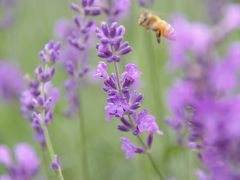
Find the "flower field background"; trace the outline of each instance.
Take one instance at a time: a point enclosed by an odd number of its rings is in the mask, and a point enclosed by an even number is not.
[[[156,166],[165,179],[187,180],[202,179],[236,180],[240,178],[240,157],[238,153],[240,149],[240,121],[238,111],[240,106],[238,74],[240,57],[240,1],[208,0],[203,1],[195,0],[173,0],[169,1],[159,0],[144,6],[139,5],[138,0],[125,1],[122,11],[127,11],[123,17],[107,15],[92,16],[85,12],[85,16],[94,19],[96,23],[91,38],[88,57],[89,65],[79,73],[80,78],[76,94],[80,97],[78,108],[65,99],[66,82],[74,68],[65,62],[58,63],[58,44],[46,45],[49,40],[61,43],[60,54],[67,45],[65,40],[60,38],[59,34],[65,32],[61,22],[67,22],[73,23],[72,17],[80,15],[74,7],[70,8],[71,0],[19,0],[10,5],[0,7],[0,17],[6,16],[8,21],[0,21],[0,144],[7,145],[12,152],[17,149],[19,143],[28,143],[35,149],[39,164],[34,159],[26,158],[25,169],[36,166],[33,175],[14,178],[12,169],[7,172],[4,153],[0,149],[0,180],[56,179],[60,166],[65,180],[153,180],[159,177],[145,153],[146,149],[137,149],[140,145],[134,136],[143,133],[144,141],[148,138],[149,151]],[[49,157],[46,146],[34,140],[33,136],[39,127],[37,115],[30,115],[32,119],[30,124],[23,111],[22,94],[28,88],[29,78],[36,76],[41,84],[52,81],[53,86],[59,90],[58,101],[53,100],[55,105],[48,109],[34,108],[35,114],[42,112],[49,117],[49,122],[44,119],[57,157],[52,161]],[[116,97],[106,104],[106,98],[113,98],[112,85],[107,86],[108,75],[103,74],[107,62],[109,76],[116,71],[114,64],[118,64],[118,71],[126,73],[122,75],[121,85],[131,90],[135,88],[144,95],[144,101],[139,100],[140,106],[149,111],[145,117],[152,120],[150,130],[140,123],[141,119],[140,115],[136,113],[138,105],[125,108],[118,104],[123,109],[124,113],[136,120],[136,128],[126,122],[121,127],[118,119],[122,119],[120,110],[116,108],[118,113],[114,114],[111,106]],[[148,32],[138,24],[138,18],[143,11],[148,11],[162,18],[172,25],[176,32],[176,40],[172,40],[162,37],[159,45],[153,31]],[[106,44],[105,39],[103,22],[107,22],[111,26],[112,21],[117,21],[117,28],[122,24],[125,28],[125,33],[118,35],[124,39],[121,43],[128,42],[129,48],[115,50],[113,54],[119,52],[120,63],[116,57],[104,57],[98,54],[105,51],[101,46]],[[52,65],[49,61],[49,50],[54,49],[57,58],[53,57],[55,71],[54,78],[50,71],[50,77],[43,77],[40,69],[34,70],[40,63],[51,70]],[[120,137],[128,137],[134,145],[133,160],[128,148],[122,146],[126,139],[120,141]],[[197,118],[189,120],[191,128],[181,129],[185,118],[193,118],[195,111],[199,112]],[[214,162],[218,162],[219,156],[224,165],[226,172],[222,171],[221,177],[216,175],[216,171],[221,171],[222,165],[215,166]],[[24,152],[18,154],[16,150],[12,157],[19,158],[30,157],[29,153]],[[217,122],[221,118],[221,125],[199,122],[198,118],[208,122],[213,119]],[[122,82],[129,83],[127,73],[135,81],[127,85]],[[178,112],[182,104],[186,108],[183,114]],[[221,144],[215,139],[229,137]],[[194,87],[199,87],[200,94],[196,95]],[[1,176],[10,173],[11,178],[6,179]],[[203,82],[198,80],[203,74],[208,76],[203,78]],[[105,120],[107,116],[113,118],[110,122]],[[72,46],[76,47],[75,41],[69,41]],[[140,73],[141,77],[133,77],[135,73]],[[213,60],[212,64],[201,59]],[[70,84],[69,92],[75,88]],[[149,140],[154,133],[153,143]],[[224,135],[216,137],[223,130]],[[216,59],[221,59],[222,63],[217,63]],[[117,80],[114,75],[113,80],[117,85]],[[222,123],[226,119],[230,125]],[[45,45],[45,50],[38,56]],[[73,116],[66,116],[70,111]],[[82,119],[84,119],[84,134],[83,129]],[[100,79],[95,76],[104,78],[104,82]],[[116,91],[122,88],[116,86]],[[73,3],[80,4],[80,0]],[[212,163],[207,162],[208,157]],[[99,30],[95,33],[96,26]],[[190,53],[185,58],[184,54]],[[41,100],[36,98],[39,104]],[[99,64],[100,60],[105,63]],[[228,158],[227,154],[233,155]],[[210,151],[214,147],[214,152]]]

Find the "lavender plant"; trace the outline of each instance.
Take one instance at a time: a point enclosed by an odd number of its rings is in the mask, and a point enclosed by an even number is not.
[[[14,151],[15,158],[13,158],[17,161],[14,161],[11,155],[11,152],[8,146],[4,145],[0,145],[0,165],[3,165],[6,169],[8,174],[6,175],[0,175],[0,179],[3,180],[31,180],[35,177],[37,176],[38,171],[40,167],[40,162],[32,146],[28,144],[24,143],[20,143],[15,146]]]
[[[55,73],[55,69],[53,66],[59,57],[60,51],[60,44],[53,41],[49,41],[39,55],[40,55],[43,65],[38,66],[35,70],[35,76],[34,80],[30,81],[28,89],[22,93],[21,101],[22,105],[22,109],[24,116],[28,118],[32,126],[36,132],[34,139],[40,142],[43,147],[46,147],[49,153],[50,159],[52,163],[52,168],[57,174],[59,179],[64,180],[62,172],[58,158],[58,156],[56,155],[49,135],[48,128],[47,128],[53,119],[54,115],[54,108],[55,104],[59,97],[59,93],[57,89],[53,88],[51,81]]]
[[[82,91],[81,84],[85,76],[89,71],[89,67],[90,51],[92,47],[93,35],[93,30],[96,24],[94,17],[100,15],[101,11],[100,7],[97,6],[94,0],[81,0],[79,4],[75,3],[71,3],[70,8],[76,13],[81,15],[73,16],[73,24],[63,21],[57,26],[57,31],[64,43],[64,48],[61,53],[61,57],[62,63],[67,72],[69,76],[68,80],[65,83],[65,96],[69,103],[68,108],[65,114],[70,117],[71,117],[77,114],[79,119],[80,129],[80,137],[82,153],[82,160],[83,175],[85,180],[89,179],[88,160],[86,145],[86,137],[84,117],[82,109],[80,91]]]
[[[168,123],[174,128],[179,136],[178,142],[191,148],[196,149],[200,160],[209,173],[205,173],[199,170],[197,173],[200,179],[239,179],[240,175],[238,170],[240,166],[239,155],[239,121],[239,100],[237,89],[239,85],[237,80],[239,68],[240,48],[239,41],[230,44],[227,54],[222,58],[219,53],[219,47],[224,40],[235,31],[240,28],[240,5],[226,5],[223,19],[213,28],[207,26],[200,23],[191,23],[181,16],[174,19],[173,25],[179,35],[177,41],[169,47],[171,68],[183,71],[183,77],[177,81],[169,93],[169,102],[173,117]]]
[[[106,118],[109,122],[114,118],[119,119],[121,124],[117,128],[123,132],[130,132],[140,141],[140,146],[135,146],[127,137],[121,137],[120,139],[122,143],[122,149],[126,155],[126,159],[133,159],[136,153],[139,154],[146,154],[149,159],[150,160],[160,179],[164,179],[157,167],[149,151],[153,141],[154,134],[162,135],[163,133],[159,129],[155,117],[149,114],[147,109],[140,111],[141,104],[143,100],[143,95],[137,92],[137,85],[140,79],[141,73],[135,64],[128,64],[125,66],[125,70],[121,75],[119,71],[118,66],[123,56],[131,52],[132,49],[128,43],[129,42],[124,41],[125,30],[124,26],[118,26],[116,22],[109,25],[105,22],[102,22],[101,28],[96,28],[96,34],[100,42],[97,46],[98,56],[99,57],[114,65],[115,73],[108,74],[107,69],[107,64],[104,62],[99,62],[96,75],[94,76],[103,78],[104,82],[103,90],[108,94],[107,105],[105,106]],[[146,132],[148,136],[145,142],[140,135]]]

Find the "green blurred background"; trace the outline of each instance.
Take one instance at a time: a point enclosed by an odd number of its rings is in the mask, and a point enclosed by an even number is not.
[[[120,22],[126,26],[127,33],[126,38],[130,43],[134,51],[123,60],[123,64],[130,62],[138,65],[142,72],[142,79],[143,85],[141,90],[145,96],[143,107],[148,108],[152,114],[156,116],[160,128],[164,131],[165,135],[161,137],[155,137],[152,153],[154,158],[165,177],[174,177],[181,180],[192,179],[196,179],[194,172],[199,167],[197,160],[196,153],[183,148],[177,145],[175,133],[168,127],[164,123],[166,117],[170,115],[167,110],[166,93],[174,77],[167,72],[166,66],[168,59],[168,44],[167,40],[163,40],[159,46],[156,42],[155,35],[147,32],[137,25],[137,20],[139,15],[144,9],[140,8],[133,0],[131,11],[126,19]],[[82,107],[85,120],[87,135],[87,146],[90,174],[92,180],[145,180],[157,179],[155,173],[146,157],[137,155],[135,160],[130,160],[126,161],[120,145],[119,137],[126,135],[116,130],[117,121],[107,122],[105,120],[104,108],[106,97],[101,88],[101,83],[97,84],[85,84],[81,87]],[[16,61],[21,68],[23,73],[33,74],[33,70],[40,62],[38,57],[38,53],[49,39],[54,38],[53,30],[56,21],[62,18],[70,19],[73,14],[69,7],[70,0],[18,0],[15,10],[16,20],[12,27],[6,30],[0,30],[0,59],[5,59]],[[56,151],[59,155],[61,160],[64,175],[66,180],[83,180],[80,161],[81,147],[79,143],[79,130],[78,119],[68,119],[63,116],[62,111],[66,105],[63,96],[61,100],[56,106],[55,117],[49,128],[50,134]],[[22,117],[18,104],[8,104],[0,103],[0,144],[6,144],[12,147],[17,143],[22,142],[27,142],[33,145],[37,149],[40,159],[42,155],[41,149],[37,143],[32,141],[32,130],[27,120]],[[164,19],[168,19],[175,14],[181,13],[187,16],[191,20],[202,21],[208,23],[208,18],[206,12],[206,4],[207,0],[203,1],[195,0],[156,0],[155,4],[147,9],[159,15]],[[57,72],[55,79],[55,86],[61,88],[66,76],[65,72],[59,66]],[[93,48],[91,63],[94,70],[99,60],[96,56],[96,52]],[[44,176],[45,172],[44,168],[41,168],[40,175]]]

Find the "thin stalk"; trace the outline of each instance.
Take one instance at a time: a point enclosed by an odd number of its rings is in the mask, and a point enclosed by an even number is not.
[[[114,66],[117,79],[118,90],[121,96],[123,95],[122,92],[122,90],[120,82],[119,74],[119,70],[118,66],[116,62],[114,62]]]
[[[164,180],[164,179],[159,169],[158,169],[156,164],[153,159],[149,151],[148,152],[148,148],[147,146],[144,142],[139,135],[137,137],[140,142],[144,148],[148,158],[150,160],[151,164],[158,175],[158,176],[160,180]],[[116,62],[114,62],[114,66],[117,80],[118,88],[119,93],[122,95],[122,90],[120,82],[119,73],[118,66]],[[128,116],[129,120],[132,125],[134,124],[134,121],[132,120],[130,115],[128,113]]]
[[[53,160],[54,162],[55,154],[52,144],[49,134],[47,127],[44,123],[41,123],[41,128],[42,128],[46,143],[46,144],[49,154],[49,155],[52,163]],[[64,178],[62,173],[61,166],[57,171],[56,169],[56,173],[57,175],[59,180],[64,180]]]
[[[45,115],[43,110],[41,113],[41,119],[40,124],[43,131],[44,139],[45,137],[46,144],[50,158],[51,162],[53,162],[55,158],[55,153],[51,140],[48,130],[47,126],[46,126],[44,121],[45,119]],[[63,173],[62,175],[61,165],[60,168],[55,171],[57,175],[59,180],[64,180]],[[42,83],[41,90],[41,94],[44,98],[45,93],[44,90],[44,85],[46,84]],[[45,71],[46,67],[46,65],[44,68]]]
[[[151,154],[148,150],[149,149],[139,135],[137,137],[140,142],[144,148],[147,156],[151,163],[151,164],[155,171],[158,175],[159,179],[164,180],[164,178],[159,169],[158,169],[156,164],[154,160],[153,159],[152,155]]]
[[[79,123],[80,139],[81,146],[82,160],[82,169],[83,173],[82,171],[84,178],[84,180],[88,180],[89,178],[88,160],[88,155],[86,147],[86,139],[85,126],[85,122],[82,109],[81,106],[82,106],[81,99],[81,95],[79,91],[79,104],[78,115]]]
[[[52,179],[51,175],[47,167],[48,167],[48,164],[46,156],[46,149],[43,147],[41,148],[42,152],[41,150],[42,154],[42,162],[45,174],[48,180]]]

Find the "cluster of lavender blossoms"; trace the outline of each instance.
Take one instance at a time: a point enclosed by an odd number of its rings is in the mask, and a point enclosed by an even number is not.
[[[21,72],[18,66],[12,63],[10,63],[5,60],[1,60],[0,63],[0,97],[1,101],[5,102],[18,101],[20,95],[22,90],[23,90],[23,81]]]
[[[63,42],[63,46],[61,51],[60,60],[69,76],[65,83],[65,97],[69,104],[65,112],[65,116],[74,116],[78,112],[79,108],[79,79],[84,77],[89,71],[89,65],[90,51],[92,47],[93,43],[93,36],[95,25],[94,17],[100,15],[101,11],[99,7],[95,5],[95,0],[81,0],[80,5],[75,3],[71,3],[70,8],[76,13],[81,14],[73,17],[73,22],[69,22],[68,20],[62,20],[57,23],[55,33]]]
[[[218,47],[231,33],[240,28],[240,5],[231,4],[224,7],[224,16],[213,29],[200,23],[194,23],[188,22],[184,17],[177,17],[173,20],[172,24],[176,31],[179,35],[176,42],[172,43],[169,49],[170,53],[170,64],[173,69],[183,71],[183,77],[176,82],[169,93],[169,103],[173,116],[168,122],[176,131],[179,136],[178,142],[191,148],[199,150],[199,158],[207,170],[208,174],[198,171],[199,179],[239,179],[240,175],[239,171],[240,165],[240,127],[239,118],[240,104],[238,92],[239,85],[238,80],[240,65],[239,61],[240,57],[240,41],[230,44],[225,56],[221,57],[218,51]]]
[[[57,155],[55,155],[48,132],[47,127],[53,119],[54,113],[54,107],[59,98],[59,91],[51,85],[51,81],[55,73],[55,69],[53,66],[58,59],[60,54],[60,43],[55,42],[50,40],[45,46],[43,50],[39,54],[42,61],[43,65],[39,65],[35,70],[35,76],[33,80],[29,80],[29,86],[27,90],[23,91],[21,98],[22,110],[25,117],[28,118],[33,128],[35,129],[36,133],[34,136],[34,139],[40,142],[43,147],[46,146],[49,152],[52,163],[52,168],[57,171],[57,173],[61,176],[61,171]]]
[[[3,165],[6,169],[8,173],[7,175],[0,175],[0,179],[3,180],[32,180],[37,175],[40,165],[39,159],[35,153],[34,149],[28,144],[24,143],[21,143],[16,145],[14,149],[15,161],[13,159],[11,155],[12,154],[8,146],[0,144],[0,165]]]
[[[90,70],[89,65],[90,56],[90,52],[93,47],[95,39],[94,32],[97,23],[95,19],[98,15],[105,14],[109,22],[115,21],[125,17],[129,10],[130,6],[130,0],[125,0],[115,1],[111,2],[107,0],[81,0],[79,4],[75,3],[71,3],[70,8],[76,13],[81,15],[73,16],[73,22],[69,22],[68,20],[62,20],[58,22],[55,28],[55,33],[59,39],[63,40],[63,46],[60,59],[69,76],[65,83],[65,97],[69,105],[65,112],[65,115],[70,117],[75,115],[79,109],[79,79],[84,78]]]
[[[58,90],[52,86],[51,80],[55,73],[55,69],[52,65],[54,64],[58,57],[60,52],[60,44],[53,41],[49,41],[45,46],[43,50],[40,52],[40,56],[44,65],[38,66],[35,70],[35,75],[34,80],[27,76],[25,77],[28,82],[28,88],[22,92],[20,99],[21,105],[21,109],[25,118],[29,120],[33,128],[35,129],[36,133],[34,136],[34,140],[39,141],[44,148],[46,143],[41,125],[42,118],[44,118],[44,124],[47,125],[52,121],[54,113],[53,111],[55,103],[58,101],[60,95]]]
[[[123,40],[125,32],[125,28],[122,26],[118,26],[115,22],[109,25],[103,21],[101,28],[96,28],[96,34],[100,41],[101,42],[97,45],[98,55],[99,57],[104,59],[108,62],[99,62],[96,74],[95,76],[103,78],[104,82],[103,90],[105,91],[108,96],[107,103],[105,107],[106,114],[106,118],[109,122],[114,118],[120,119],[121,124],[117,126],[119,130],[123,132],[130,132],[141,141],[141,146],[137,146],[132,143],[129,139],[125,137],[121,137],[120,139],[122,143],[122,149],[126,155],[126,159],[133,159],[136,153],[148,153],[148,149],[150,149],[152,144],[154,134],[162,135],[163,133],[160,131],[154,116],[150,115],[146,109],[140,111],[141,104],[143,100],[143,95],[136,90],[140,80],[141,73],[135,64],[127,64],[125,67],[125,71],[119,75],[118,64],[121,60],[122,56],[128,54],[132,50],[128,43]],[[115,69],[115,73],[108,74],[107,69],[107,63],[110,63],[114,64]],[[146,132],[149,134],[146,143],[140,138],[140,134]]]

